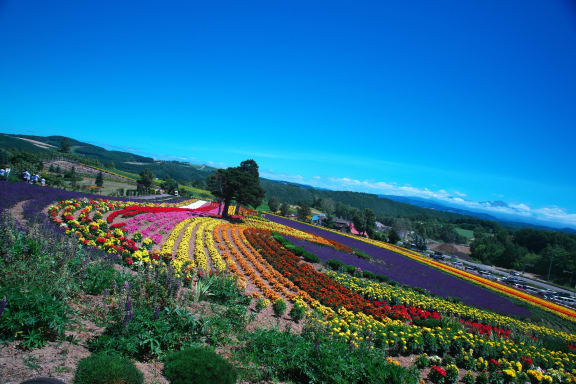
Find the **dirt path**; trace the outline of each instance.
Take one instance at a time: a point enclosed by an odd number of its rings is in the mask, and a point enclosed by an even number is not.
[[[26,227],[27,221],[24,217],[23,215],[24,207],[27,203],[31,201],[32,200],[24,200],[17,203],[8,210],[8,211],[18,225],[22,227]]]

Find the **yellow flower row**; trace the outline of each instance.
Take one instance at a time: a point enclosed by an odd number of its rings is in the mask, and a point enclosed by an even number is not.
[[[181,272],[183,267],[186,269],[186,272],[193,272],[196,267],[194,259],[190,258],[189,254],[190,246],[190,242],[194,229],[196,226],[196,220],[193,218],[185,220],[188,222],[185,228],[181,239],[178,245],[176,256],[172,263],[173,263],[176,273]]]
[[[214,267],[218,272],[223,272],[226,268],[226,264],[223,260],[221,256],[215,246],[213,234],[214,228],[222,223],[222,221],[214,219],[209,219],[208,224],[206,227],[205,236],[205,240],[204,242],[209,253]]]
[[[357,278],[349,275],[340,274],[335,272],[326,272],[329,276],[338,282],[367,298],[373,300],[383,300],[390,302],[392,297],[400,297],[403,304],[441,313],[450,316],[455,316],[465,319],[472,319],[476,321],[495,326],[508,328],[513,327],[525,334],[530,332],[532,333],[552,336],[564,339],[568,342],[576,343],[576,335],[525,322],[506,316],[482,310],[462,304],[450,302],[441,298],[427,296],[418,292],[394,287],[390,285]]]

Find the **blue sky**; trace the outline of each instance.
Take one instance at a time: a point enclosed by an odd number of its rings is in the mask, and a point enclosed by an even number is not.
[[[153,1],[56,1],[0,0],[0,132],[69,136],[86,141],[120,147],[160,158],[178,158],[221,165],[234,165],[247,158],[257,159],[265,176],[334,188],[430,197],[469,207],[487,200],[503,200],[513,205],[513,213],[576,226],[576,187],[574,151],[576,140],[576,8],[572,1],[415,1],[411,2],[313,1],[239,2]]]

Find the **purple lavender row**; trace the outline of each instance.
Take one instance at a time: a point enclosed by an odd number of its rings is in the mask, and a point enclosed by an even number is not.
[[[316,255],[323,261],[330,259],[337,259],[346,264],[355,266],[367,271],[384,275],[400,283],[415,287],[423,288],[438,296],[445,297],[460,297],[464,304],[508,315],[527,316],[531,313],[527,308],[517,305],[507,298],[494,292],[438,270],[400,254],[345,236],[284,218],[268,215],[264,216],[270,220],[297,229],[336,241],[364,252],[371,256],[373,260],[365,260],[353,255],[327,247],[320,246],[304,240],[296,239],[291,237],[290,241]]]

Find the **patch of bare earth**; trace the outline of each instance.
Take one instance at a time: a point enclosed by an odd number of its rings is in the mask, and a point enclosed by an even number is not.
[[[11,215],[17,224],[21,226],[25,226],[26,222],[26,221],[23,215],[24,207],[31,200],[24,200],[17,203],[8,210]]]

